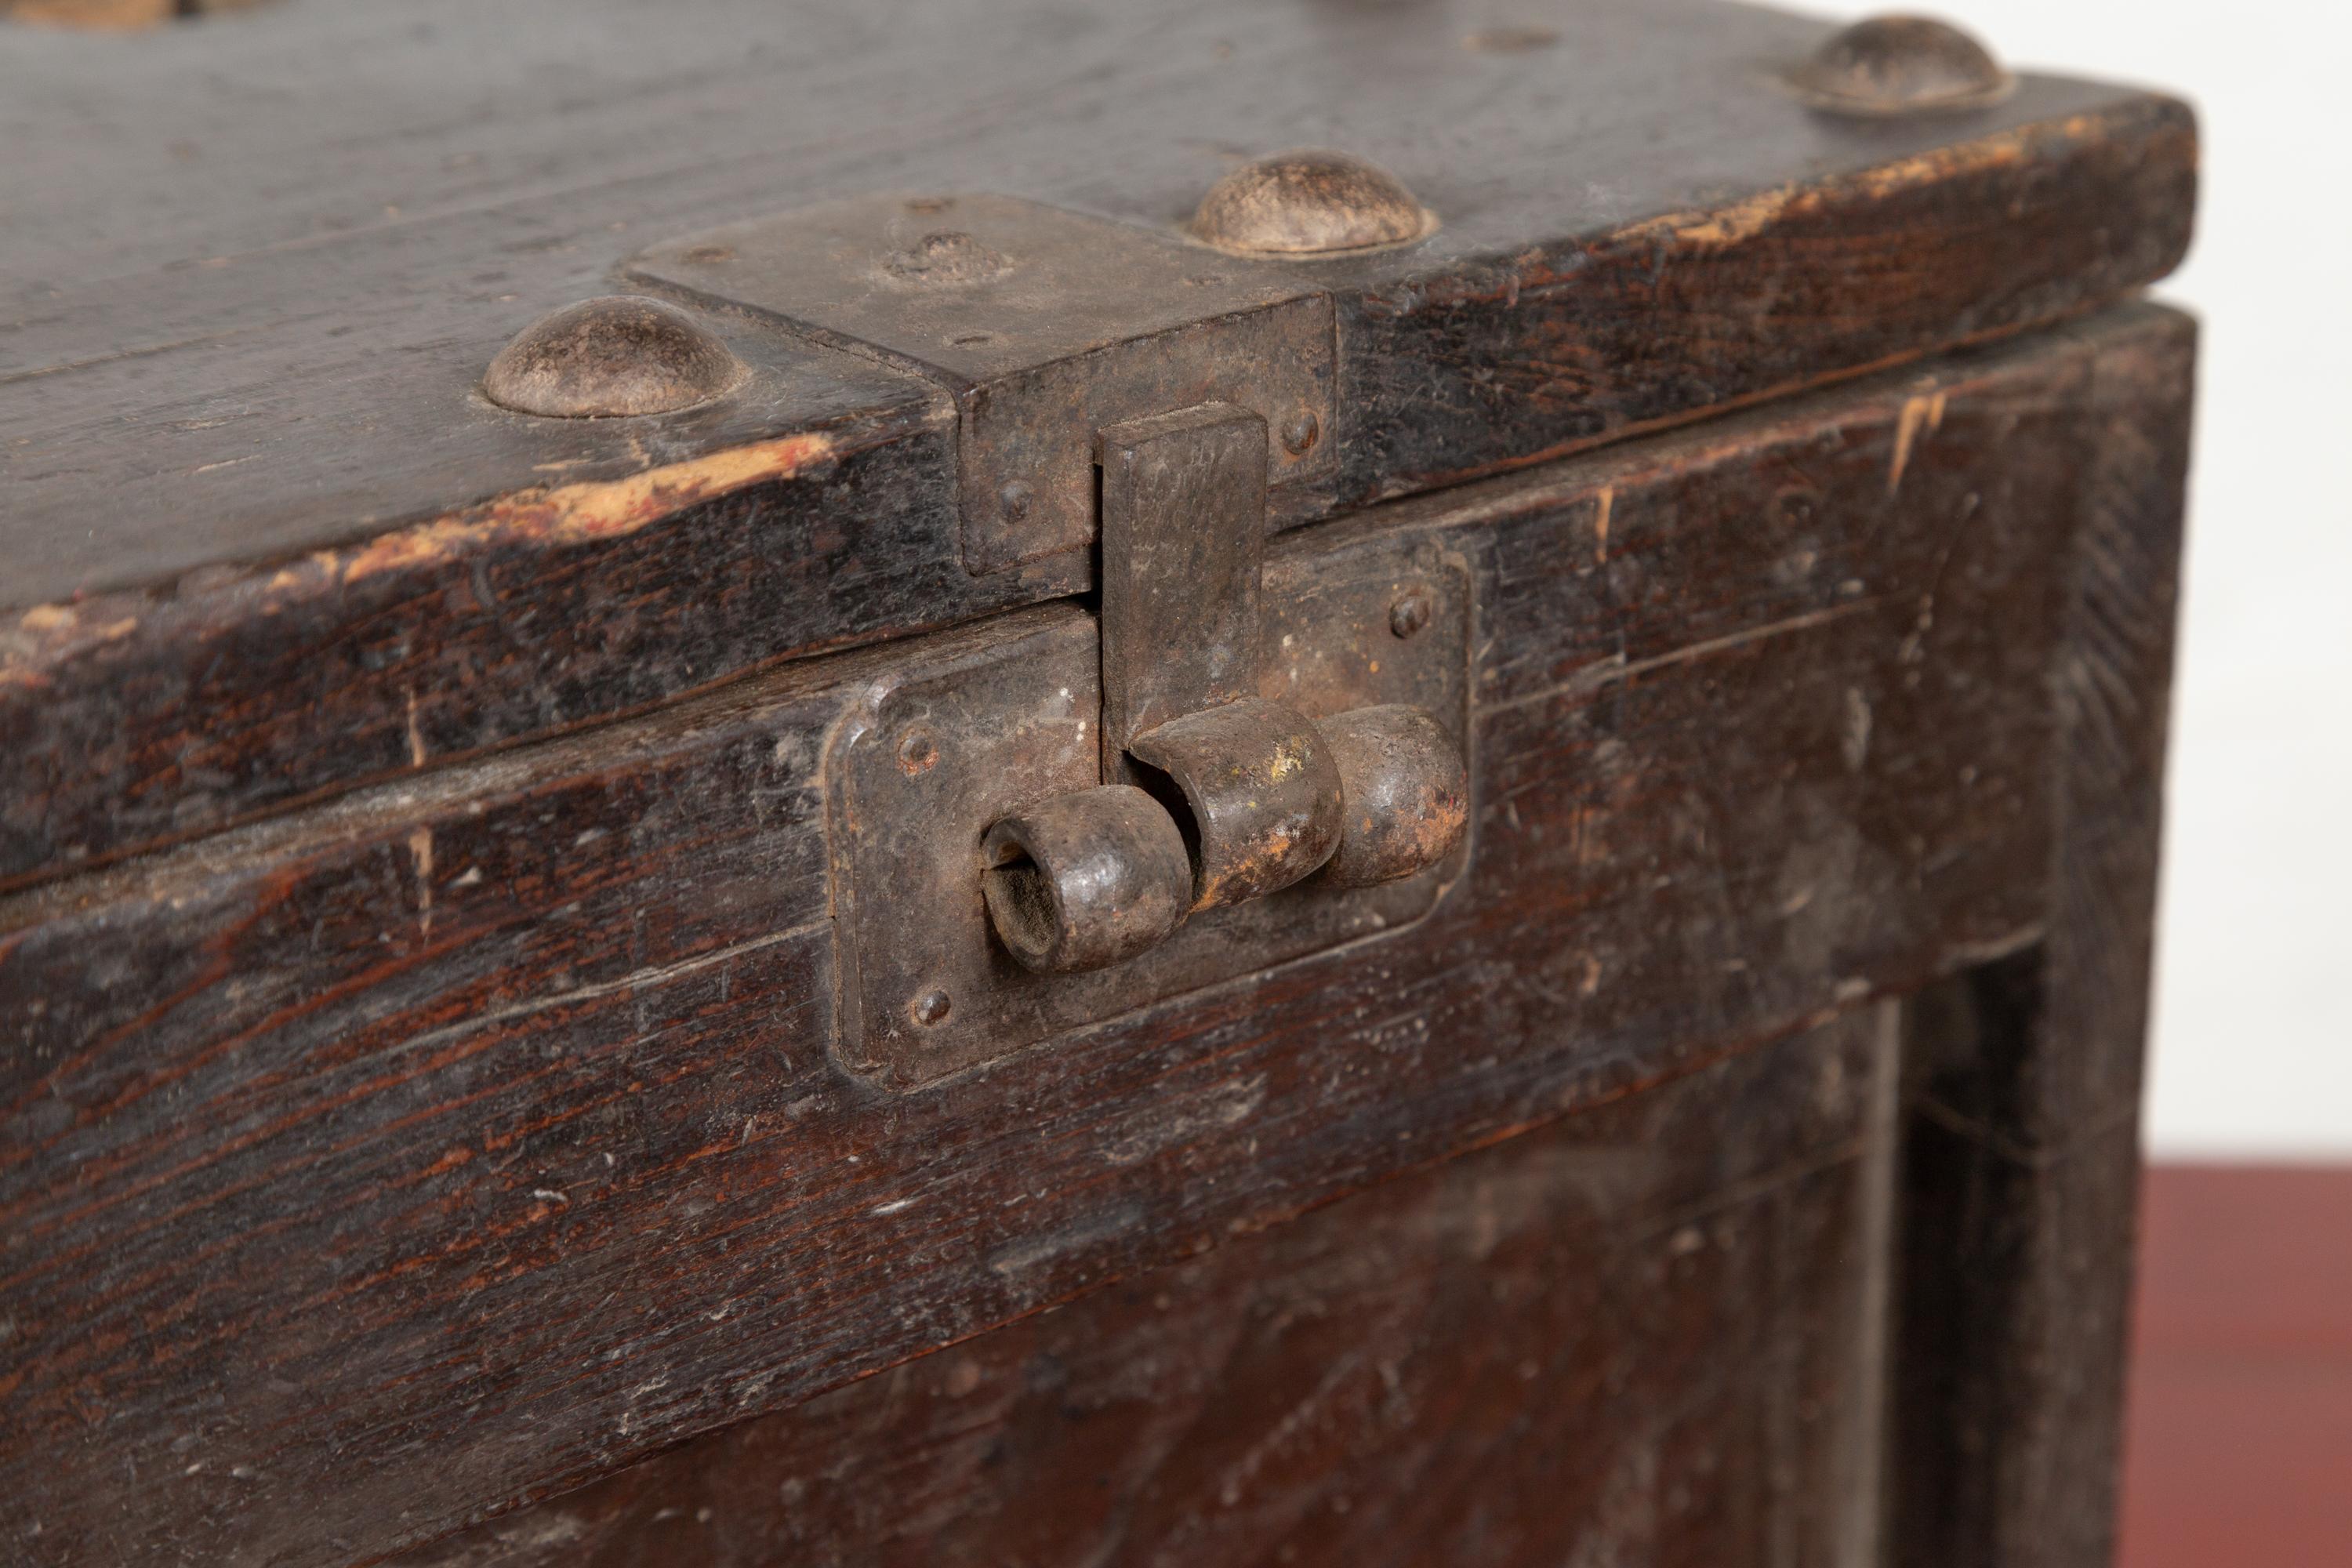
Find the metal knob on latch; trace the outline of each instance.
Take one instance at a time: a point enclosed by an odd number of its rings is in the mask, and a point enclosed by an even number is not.
[[[1342,833],[1319,880],[1337,887],[1364,887],[1411,877],[1444,859],[1460,841],[1467,824],[1468,793],[1465,761],[1452,737],[1430,714],[1400,704],[1354,710],[1325,721],[1321,727],[1340,778]]]
[[[1191,914],[1276,894],[1313,879],[1350,889],[1411,876],[1444,858],[1460,840],[1467,817],[1466,770],[1459,747],[1434,718],[1405,706],[1370,707],[1316,721],[1257,694],[1267,431],[1261,416],[1223,404],[1118,425],[1101,433],[1102,785],[1056,797],[995,823],[982,845],[984,897],[1000,942],[1021,964],[1044,973],[1074,973],[1125,962],[1166,941]]]

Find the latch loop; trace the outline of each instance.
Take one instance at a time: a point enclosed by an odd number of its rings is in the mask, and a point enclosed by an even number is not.
[[[1027,967],[1043,972],[1069,973],[1102,968],[1135,956],[1164,941],[1183,921],[1192,901],[1193,871],[1186,845],[1174,819],[1144,791],[1127,785],[1108,785],[1060,795],[993,825],[983,841],[983,893],[993,926],[1009,952]]]
[[[1172,721],[1132,741],[1129,755],[1173,784],[1160,803],[1175,814],[1192,854],[1194,879],[1190,909],[1199,910],[1264,896],[1289,887],[1321,868],[1339,843],[1342,816],[1341,778],[1333,753],[1314,723],[1278,703],[1247,698]]]

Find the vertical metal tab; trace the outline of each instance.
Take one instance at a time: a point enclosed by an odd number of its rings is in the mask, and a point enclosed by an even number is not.
[[[1127,748],[1134,738],[1173,720],[1255,694],[1265,540],[1267,426],[1261,415],[1232,405],[1211,404],[1110,426],[1099,437],[1103,778],[1133,783]]]

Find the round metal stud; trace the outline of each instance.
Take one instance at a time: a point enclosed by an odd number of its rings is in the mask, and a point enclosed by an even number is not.
[[[1401,595],[1391,606],[1390,626],[1393,636],[1402,640],[1410,640],[1426,627],[1434,613],[1432,596],[1424,590],[1414,588]]]
[[[1321,867],[1339,840],[1341,781],[1331,753],[1314,724],[1286,707],[1262,700],[1245,699],[1181,717],[1129,742],[1128,753],[1165,779],[1179,797],[1163,802],[1181,813],[1195,867],[1192,909],[1202,910],[1263,896],[1297,883]]]
[[[1129,959],[1164,941],[1183,921],[1192,900],[1192,868],[1181,833],[1166,810],[1141,789],[1111,784],[1060,795],[993,825],[983,840],[983,895],[999,939],[1016,960],[1034,972],[1070,973],[1097,969]]]
[[[611,296],[591,299],[550,313],[525,328],[490,363],[481,389],[491,401],[518,412],[551,417],[614,417],[671,412],[710,401],[733,388],[745,376],[744,367],[716,337],[687,313],[662,301],[635,296]]]
[[[1424,237],[1437,223],[1394,175],[1364,160],[1334,151],[1299,150],[1259,159],[1223,177],[1203,196],[1191,226],[1195,236],[1213,247],[1234,254],[1278,257],[1317,257],[1399,245]]]
[[[1467,773],[1460,748],[1433,718],[1409,706],[1383,705],[1353,710],[1320,722],[1341,777],[1344,811],[1342,840],[1323,871],[1323,882],[1339,887],[1363,887],[1409,877],[1444,858],[1460,841],[1467,823]]]
[[[1794,86],[1810,105],[1832,112],[1862,117],[1885,117],[1979,108],[2000,100],[2011,90],[2014,81],[1984,47],[1969,35],[1944,22],[1921,16],[1895,15],[1866,18],[1834,34],[1792,77]]]

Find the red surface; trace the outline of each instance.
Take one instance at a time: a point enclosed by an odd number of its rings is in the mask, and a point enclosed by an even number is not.
[[[2352,1565],[2352,1168],[2171,1166],[2152,1168],[2144,1185],[2140,1280],[2126,1444],[2121,1560],[2123,1568],[2342,1568]]]

